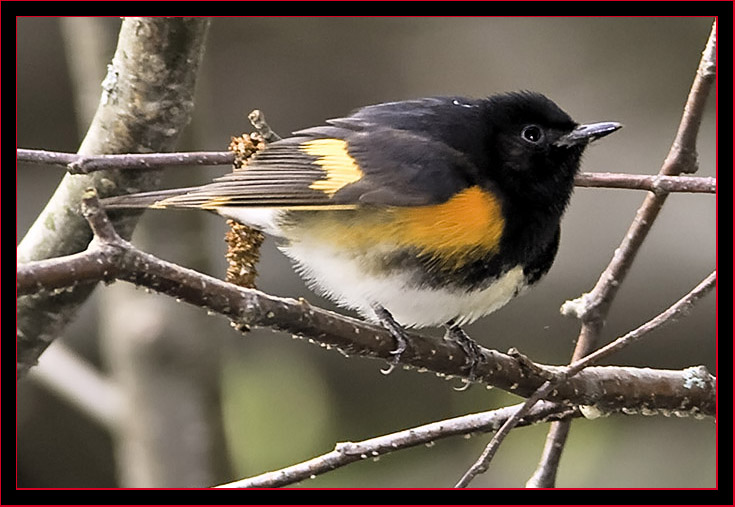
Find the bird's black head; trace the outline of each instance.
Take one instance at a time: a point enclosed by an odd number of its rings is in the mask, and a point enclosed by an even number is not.
[[[485,142],[489,164],[489,179],[507,194],[513,195],[516,202],[521,201],[528,206],[560,216],[567,204],[572,191],[574,178],[579,168],[582,153],[590,141],[608,134],[620,128],[619,124],[610,122],[579,126],[570,116],[544,95],[530,92],[518,92],[489,97],[484,103],[484,120],[487,126],[487,138]]]

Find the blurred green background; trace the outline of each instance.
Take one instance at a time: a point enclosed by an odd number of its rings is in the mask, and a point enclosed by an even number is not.
[[[713,19],[709,18],[214,18],[210,29],[193,118],[179,146],[181,150],[224,150],[231,136],[252,130],[245,115],[255,107],[264,111],[272,128],[281,135],[345,114],[361,105],[433,95],[483,96],[502,91],[528,89],[545,93],[580,122],[615,120],[626,128],[587,150],[582,170],[656,174],[670,146]],[[183,340],[200,344],[194,357],[214,366],[212,415],[221,403],[220,445],[204,465],[213,467],[202,486],[283,467],[331,450],[337,441],[355,441],[452,416],[495,408],[518,400],[504,392],[474,387],[462,393],[454,390],[460,383],[406,370],[382,376],[382,362],[343,356],[269,330],[256,330],[243,337],[224,319],[157,295],[123,288],[144,305],[157,308],[182,335]],[[564,220],[561,246],[554,268],[534,290],[465,330],[485,346],[504,351],[513,345],[538,362],[561,364],[569,361],[579,323],[558,314],[561,303],[591,289],[622,238],[645,194],[637,190],[577,189]],[[710,420],[615,415],[604,419],[574,422],[557,481],[561,487],[715,487],[715,424]],[[716,254],[716,208],[714,195],[671,195],[612,307],[604,334],[607,341],[637,326],[669,306],[714,269]],[[122,485],[115,456],[121,448],[114,436],[32,378],[22,380],[18,388],[18,485],[32,487],[89,487]],[[55,18],[19,18],[18,25],[18,147],[75,152],[88,123],[85,112],[99,100],[99,86],[80,99],[70,69],[70,47],[68,23]],[[451,487],[484,448],[489,435],[454,439],[355,464],[299,485],[311,487]],[[225,271],[224,221],[203,212],[147,212],[132,240],[151,252],[222,278]],[[710,294],[684,319],[611,358],[609,363],[675,369],[702,364],[715,371],[715,294]],[[60,339],[105,372],[112,368],[114,350],[98,339],[122,308],[105,309],[105,296],[123,283],[98,288]],[[472,484],[477,487],[522,487],[539,460],[547,425],[514,430],[486,474]],[[62,177],[62,170],[24,164],[18,167],[17,238],[19,243]],[[264,247],[258,287],[271,294],[307,298],[312,304],[335,308],[309,291],[269,240]],[[699,138],[700,176],[715,176],[715,93],[711,95]],[[206,182],[226,168],[188,168],[166,171],[169,186]],[[89,48],[103,63],[110,60],[120,19],[104,18],[96,25],[106,43]],[[181,427],[181,447],[201,437]],[[105,65],[92,67],[97,84],[104,78]],[[144,315],[118,315],[136,324]]]

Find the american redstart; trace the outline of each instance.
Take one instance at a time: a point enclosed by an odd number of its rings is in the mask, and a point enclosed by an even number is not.
[[[344,118],[328,120],[327,124],[295,132],[292,137],[274,142],[250,159],[245,167],[203,186],[119,196],[102,201],[108,208],[202,208],[257,228],[280,239],[280,249],[294,261],[296,270],[314,290],[388,328],[396,339],[395,361],[406,346],[402,327],[446,326],[449,338],[458,340],[473,362],[476,358],[476,346],[459,327],[497,310],[547,273],[556,255],[560,237],[560,221],[571,194],[583,151],[589,142],[618,130],[622,125],[612,122],[579,125],[552,101],[539,93],[517,92],[476,99],[457,97],[426,98],[367,106]]]

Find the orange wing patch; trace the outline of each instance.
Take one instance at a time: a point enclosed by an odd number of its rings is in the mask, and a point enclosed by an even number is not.
[[[317,158],[315,163],[322,167],[325,173],[325,178],[313,182],[308,188],[324,192],[331,198],[338,191],[346,185],[357,181],[362,178],[363,174],[358,164],[348,153],[346,141],[338,139],[317,139],[300,144],[301,149],[308,154]]]

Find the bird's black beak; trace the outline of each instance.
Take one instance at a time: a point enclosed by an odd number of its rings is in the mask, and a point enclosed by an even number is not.
[[[557,146],[569,146],[588,143],[612,133],[623,127],[622,124],[615,122],[601,122],[599,123],[585,124],[577,126],[574,130],[558,139],[554,144]]]

